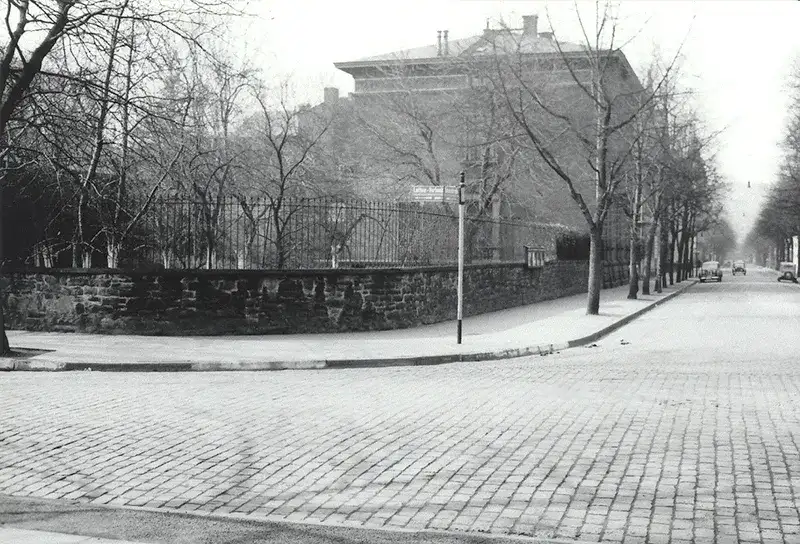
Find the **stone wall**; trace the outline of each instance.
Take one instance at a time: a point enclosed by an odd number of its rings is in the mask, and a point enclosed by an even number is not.
[[[457,271],[453,266],[417,269],[363,270],[275,271],[218,270],[137,272],[115,270],[23,270],[6,273],[7,291],[7,323],[10,328],[47,331],[184,335],[304,333],[390,329],[433,323],[455,318]],[[582,261],[550,262],[540,269],[529,270],[518,264],[468,265],[465,269],[465,316],[586,292],[588,263]]]

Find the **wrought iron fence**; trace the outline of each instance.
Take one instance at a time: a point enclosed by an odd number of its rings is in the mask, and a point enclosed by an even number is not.
[[[457,211],[439,203],[340,201],[329,199],[284,199],[280,201],[227,197],[217,200],[155,199],[138,226],[127,254],[128,264],[158,263],[167,268],[258,269],[299,269],[361,267],[405,267],[452,264],[457,260]],[[525,259],[524,246],[535,246],[554,256],[556,235],[569,229],[561,225],[470,217],[469,211],[466,222],[466,258],[468,262],[521,262]]]

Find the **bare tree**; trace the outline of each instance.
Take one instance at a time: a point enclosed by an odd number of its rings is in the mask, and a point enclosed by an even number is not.
[[[5,28],[9,30],[9,38],[0,60],[0,159],[4,164],[10,150],[9,131],[9,122],[41,68],[44,60],[70,24],[70,11],[72,3],[65,0],[56,3],[55,9],[48,10],[51,22],[42,28],[42,23],[38,23],[36,29],[31,28],[31,21],[40,21],[41,17],[31,13],[31,8],[38,7],[25,0],[17,2],[8,2],[5,15]],[[22,41],[25,34],[36,30],[45,31],[44,35],[29,54],[23,54]],[[0,354],[8,353],[10,348],[5,330],[4,309],[5,296],[0,301],[0,330],[2,330],[2,345],[0,345]],[[6,180],[5,167],[0,172],[0,196]],[[0,266],[2,266],[2,249],[0,243]],[[0,211],[2,208],[2,201],[0,197]],[[2,232],[0,228],[0,242],[2,239]]]
[[[634,183],[627,185],[626,213],[630,219],[629,299],[637,298],[639,283],[641,279],[643,294],[650,295],[650,279],[657,232],[664,210],[664,194],[673,180],[675,139],[684,128],[684,121],[679,120],[684,102],[676,100],[684,94],[676,91],[674,72],[673,76],[664,80],[659,94],[636,121],[629,170]],[[648,69],[646,87],[650,88],[663,70],[657,61]],[[647,227],[644,233],[640,233],[642,225]],[[641,275],[638,269],[642,260]]]
[[[14,114],[23,102],[35,78],[43,74],[68,80],[81,80],[94,87],[98,82],[89,80],[80,72],[50,72],[45,62],[57,45],[69,43],[72,58],[80,60],[90,57],[111,29],[112,42],[118,38],[120,21],[126,18],[134,18],[145,24],[157,26],[184,38],[191,39],[195,28],[207,26],[213,16],[230,10],[231,3],[211,3],[204,0],[191,0],[176,8],[143,2],[137,4],[133,13],[125,15],[129,5],[128,0],[9,0],[4,13],[4,28],[7,32],[7,39],[0,58],[0,159],[3,165],[7,164],[5,160],[12,149],[10,135],[15,127],[9,126]],[[0,329],[4,332],[0,353],[9,352],[2,312],[0,308]],[[0,191],[7,178],[4,168],[0,173]],[[95,131],[96,138],[102,140],[102,132]],[[97,171],[95,165],[87,172]]]
[[[331,125],[335,111],[322,115],[292,104],[289,81],[283,81],[276,90],[270,89],[259,81],[249,87],[250,93],[257,106],[257,112],[250,118],[245,131],[247,138],[247,154],[245,158],[249,173],[241,186],[240,191],[258,196],[266,201],[268,207],[260,212],[246,199],[240,196],[239,203],[251,225],[252,232],[257,229],[259,221],[266,216],[271,224],[268,230],[268,238],[274,251],[272,265],[280,270],[286,266],[292,253],[292,237],[298,234],[293,227],[293,218],[301,209],[295,199],[325,194],[325,190],[310,173],[319,144]]]
[[[771,185],[756,222],[747,238],[751,246],[760,254],[763,261],[774,254],[778,262],[787,258],[787,240],[800,232],[800,57],[795,62],[786,86],[789,97],[786,126],[782,146],[783,153],[777,178]]]
[[[628,299],[637,299],[639,287],[639,262],[642,258],[642,241],[640,233],[641,225],[644,219],[644,210],[646,202],[653,198],[658,199],[658,194],[654,191],[650,191],[647,195],[647,187],[654,184],[648,182],[656,175],[657,165],[655,158],[658,153],[657,138],[658,134],[653,131],[653,121],[656,116],[652,103],[633,123],[631,158],[629,162],[628,174],[632,177],[632,182],[625,185],[628,198],[623,201],[625,212],[629,220],[629,286]],[[647,86],[652,82],[652,72],[649,72]]]
[[[397,83],[398,89],[394,92],[362,97],[358,97],[354,111],[358,125],[364,135],[362,152],[369,164],[369,175],[388,180],[390,184],[388,190],[393,194],[405,194],[410,184],[440,186],[450,181],[459,169],[458,161],[452,152],[453,148],[445,138],[453,124],[449,105],[452,98],[446,95],[421,97],[401,69],[389,74]]]
[[[492,52],[490,76],[497,93],[502,97],[508,114],[515,120],[527,143],[563,183],[586,221],[591,239],[587,305],[587,314],[598,314],[602,281],[602,252],[603,228],[612,206],[615,193],[625,177],[623,172],[632,152],[631,137],[625,137],[634,129],[634,122],[650,107],[664,80],[656,81],[649,90],[642,87],[617,45],[618,27],[608,4],[598,5],[595,27],[590,28],[578,17],[584,40],[580,45],[569,45],[553,37],[554,54],[542,54],[531,51],[529,37],[506,28],[497,31],[491,43]]]
[[[89,251],[105,253],[107,266],[113,268],[119,265],[121,253],[135,230],[142,223],[162,186],[175,172],[175,166],[187,147],[181,133],[188,130],[188,117],[196,89],[191,84],[175,86],[174,73],[185,65],[173,36],[142,24],[134,18],[124,20],[119,32],[118,52],[109,55],[112,75],[104,80],[103,89],[108,90],[100,104],[108,104],[104,126],[97,122],[97,130],[107,135],[101,141],[95,140],[94,149],[102,145],[101,154],[107,175],[90,177],[88,182],[90,203],[99,228],[97,234],[105,242],[102,250],[95,245],[89,245]],[[95,111],[103,112],[105,108],[99,107]]]
[[[192,197],[198,199],[202,225],[202,238],[205,252],[204,263],[206,268],[214,268],[218,255],[217,241],[221,235],[219,220],[227,197],[235,192],[237,166],[242,150],[236,141],[235,134],[244,118],[244,104],[246,90],[252,83],[256,72],[248,66],[248,61],[239,61],[227,53],[219,52],[203,61],[200,57],[195,58],[193,73],[198,90],[190,114],[194,128],[194,144],[184,165],[184,179]]]
[[[357,138],[358,152],[368,164],[366,177],[385,180],[383,191],[402,198],[407,197],[411,185],[455,185],[459,171],[466,171],[467,190],[470,196],[467,214],[467,260],[476,257],[471,249],[477,236],[490,237],[491,259],[500,259],[500,220],[504,209],[508,211],[515,204],[524,204],[516,208],[530,210],[529,201],[514,186],[527,172],[518,142],[512,135],[513,129],[489,86],[480,84],[476,78],[474,84],[428,94],[413,75],[413,66],[399,59],[385,74],[392,85],[391,91],[356,97],[352,109],[362,138]],[[474,71],[471,56],[450,57],[441,72],[466,74]],[[455,217],[454,208],[448,204],[438,204],[442,211]],[[420,240],[419,249],[424,250],[424,240]]]

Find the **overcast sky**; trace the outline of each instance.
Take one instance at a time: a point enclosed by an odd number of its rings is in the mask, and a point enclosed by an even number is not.
[[[795,58],[800,55],[800,2],[789,0],[623,0],[616,3],[623,35],[635,38],[623,49],[632,65],[641,72],[655,46],[669,59],[682,46],[684,85],[696,90],[696,106],[710,132],[725,130],[718,138],[718,165],[732,187],[728,207],[738,233],[744,234],[754,220],[760,196],[774,178],[780,153],[778,145],[783,132],[786,102],[785,81]],[[489,18],[494,24],[501,19],[513,27],[521,26],[521,15],[538,14],[540,31],[552,26],[562,41],[582,41],[572,0],[539,1],[463,0],[262,0],[253,6],[258,16],[241,35],[246,38],[251,59],[267,73],[279,78],[291,74],[300,101],[321,102],[323,86],[336,86],[344,96],[353,89],[352,77],[335,69],[333,63],[435,43],[437,30],[448,29],[451,40],[479,34]],[[576,3],[585,20],[594,20],[594,1]]]

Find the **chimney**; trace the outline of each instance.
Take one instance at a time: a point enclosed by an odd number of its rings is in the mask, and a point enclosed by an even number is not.
[[[339,98],[339,92],[338,88],[334,87],[324,87],[324,103],[329,104],[333,104],[337,102]]]
[[[528,15],[523,17],[523,36],[537,36],[538,15]]]
[[[441,30],[437,30],[437,56],[441,56],[442,54],[442,32]]]
[[[449,51],[448,30],[444,30],[443,32],[443,36],[444,48],[443,55],[447,56],[449,55]]]

